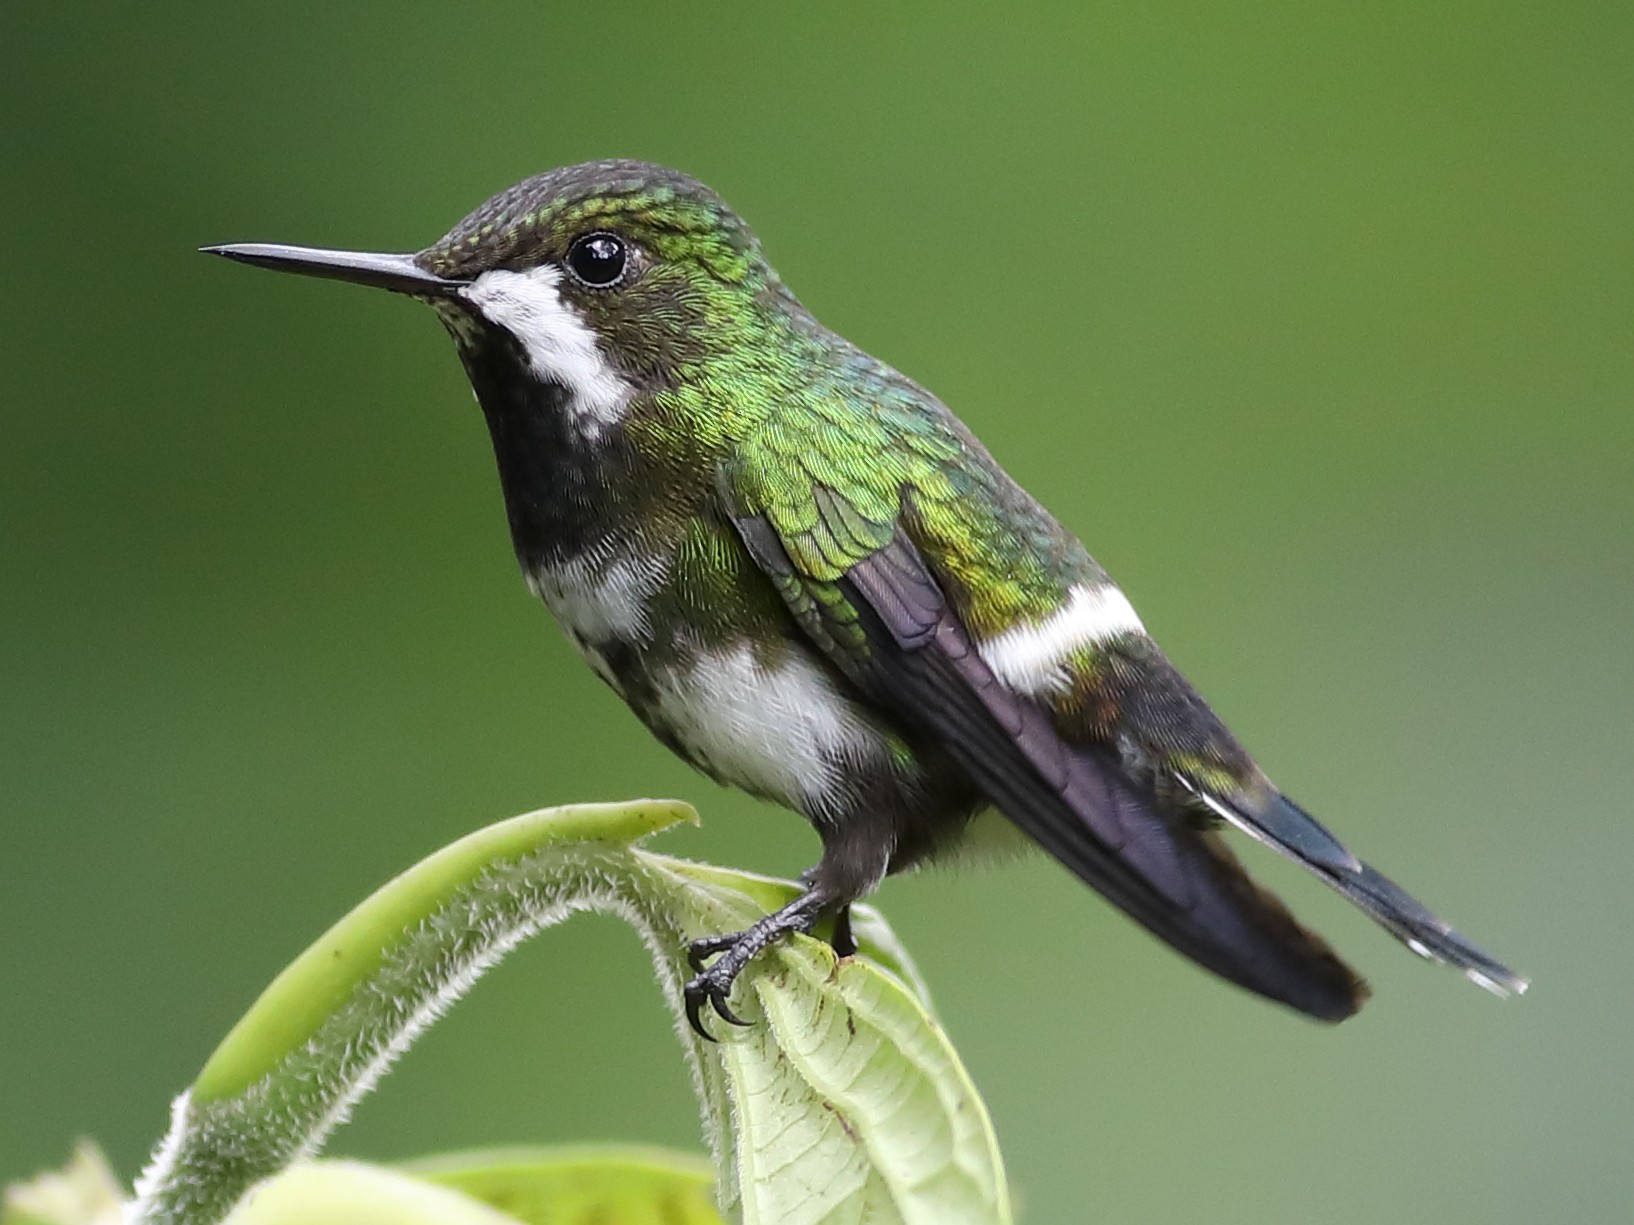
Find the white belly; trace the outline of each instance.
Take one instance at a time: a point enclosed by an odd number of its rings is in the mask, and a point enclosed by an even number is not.
[[[846,779],[854,771],[889,759],[890,749],[885,733],[836,691],[827,674],[802,653],[790,653],[772,667],[763,667],[748,645],[701,656],[684,667],[663,670],[654,676],[657,704],[653,713],[700,767],[737,786],[815,815],[841,809]]]

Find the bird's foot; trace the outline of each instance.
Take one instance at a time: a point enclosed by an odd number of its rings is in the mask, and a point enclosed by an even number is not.
[[[693,1029],[706,1040],[717,1041],[704,1024],[703,1011],[706,1004],[723,1020],[736,1026],[749,1027],[752,1023],[741,1018],[730,1007],[728,1001],[734,980],[748,958],[741,963],[724,957],[712,966],[701,971],[686,984],[683,990],[687,1017]],[[695,955],[689,954],[689,960],[696,960]]]
[[[704,938],[692,942],[687,951],[688,962],[696,973],[683,989],[686,1014],[694,1030],[706,1040],[715,1041],[703,1022],[703,1010],[706,1004],[723,1020],[738,1027],[751,1025],[734,1013],[728,1003],[733,984],[740,973],[757,954],[776,941],[792,933],[808,933],[821,910],[820,900],[808,894],[739,932]],[[846,914],[835,929],[837,938],[843,926],[849,943],[849,922]],[[713,964],[705,964],[718,954]]]

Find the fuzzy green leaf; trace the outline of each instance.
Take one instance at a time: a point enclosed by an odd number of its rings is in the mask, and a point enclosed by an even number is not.
[[[137,1187],[137,1221],[211,1223],[222,1220],[249,1187],[316,1152],[323,1139],[415,1037],[515,943],[581,909],[612,911],[628,919],[646,941],[693,1075],[716,1163],[718,1204],[729,1220],[819,1225],[866,1220],[941,1223],[1009,1221],[1008,1199],[998,1151],[984,1108],[946,1039],[929,1015],[911,962],[879,915],[862,906],[853,915],[861,955],[840,963],[822,940],[798,937],[763,954],[739,982],[734,1007],[762,1023],[706,1044],[687,1027],[680,1005],[687,944],[692,938],[740,929],[796,895],[792,884],[657,855],[634,845],[638,838],[696,815],[672,800],[549,809],[493,825],[447,847],[378,890],[285,970],[213,1054],[193,1087],[174,1104],[172,1128]]]

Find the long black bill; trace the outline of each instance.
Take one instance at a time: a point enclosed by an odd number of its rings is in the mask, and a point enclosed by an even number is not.
[[[421,297],[453,293],[471,282],[441,278],[419,267],[409,255],[328,250],[279,244],[247,243],[202,247],[201,251],[248,264],[297,274],[339,280]]]

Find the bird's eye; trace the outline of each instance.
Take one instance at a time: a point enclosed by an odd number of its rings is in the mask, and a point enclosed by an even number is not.
[[[577,239],[567,253],[567,266],[574,276],[588,287],[605,288],[616,285],[625,274],[629,261],[625,243],[617,236],[606,233],[595,233]]]

